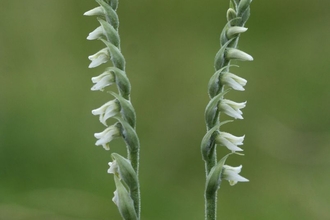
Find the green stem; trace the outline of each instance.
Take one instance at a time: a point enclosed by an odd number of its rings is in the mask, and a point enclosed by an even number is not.
[[[136,189],[131,189],[131,197],[134,203],[134,207],[138,217],[139,220],[140,218],[141,207],[140,202],[141,204],[140,197],[140,191],[139,180],[138,180],[138,184],[136,187]],[[135,151],[137,152],[128,152],[128,158],[131,162],[131,164],[136,173],[138,179],[139,166],[139,150]]]
[[[205,220],[216,220],[217,202],[217,193],[211,195],[207,193],[206,192],[206,187],[208,186],[205,186],[205,191],[204,195],[205,199]],[[206,161],[205,162],[206,177],[207,177],[213,167],[216,165],[217,161],[216,151],[215,144],[212,144],[214,149],[212,153],[210,158]]]

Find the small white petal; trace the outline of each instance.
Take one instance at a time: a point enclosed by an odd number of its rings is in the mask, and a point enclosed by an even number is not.
[[[116,160],[112,161],[114,162],[110,162],[108,163],[109,167],[108,171],[106,171],[110,174],[114,174],[118,173],[118,166]]]
[[[116,189],[114,192],[114,198],[113,196],[112,200],[118,207],[119,200],[118,202],[118,193]]]

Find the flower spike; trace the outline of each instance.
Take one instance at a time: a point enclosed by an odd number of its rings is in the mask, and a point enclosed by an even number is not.
[[[93,85],[91,91],[104,91],[106,87],[116,83],[118,94],[114,92],[109,92],[114,98],[96,109],[92,110],[92,114],[99,116],[99,120],[106,128],[101,132],[93,134],[97,140],[95,144],[102,147],[106,150],[110,150],[109,144],[113,139],[122,138],[126,146],[128,154],[126,158],[115,153],[111,154],[113,161],[109,165],[108,173],[113,174],[116,187],[114,194],[113,200],[124,220],[140,220],[140,192],[138,176],[139,166],[139,153],[140,147],[138,135],[135,130],[136,122],[135,111],[130,99],[131,86],[125,70],[126,62],[120,48],[120,39],[118,31],[119,23],[117,12],[118,0],[96,0],[99,6],[83,14],[87,16],[97,16],[100,26],[91,32],[86,39],[93,40],[99,39],[107,46],[94,54],[88,57],[91,62],[88,68],[94,68],[110,61],[114,65],[105,69],[101,75],[92,78]],[[112,125],[108,126],[107,122],[110,118],[117,121]]]
[[[230,185],[234,185],[238,182],[247,182],[247,179],[239,175],[242,166],[236,167],[231,167],[224,164],[226,159],[232,154],[243,155],[237,152],[243,151],[242,147],[245,136],[238,137],[226,132],[222,131],[222,125],[226,122],[220,122],[220,114],[223,113],[235,119],[243,119],[241,110],[246,106],[246,102],[239,103],[223,98],[230,90],[245,91],[244,87],[247,83],[247,80],[230,72],[231,60],[248,61],[252,61],[253,57],[245,52],[237,49],[239,39],[241,34],[246,32],[247,28],[244,26],[250,15],[250,4],[253,0],[230,0],[230,6],[226,13],[227,22],[220,35],[220,48],[215,56],[214,65],[215,71],[210,80],[208,86],[208,92],[210,99],[205,111],[205,121],[207,130],[202,140],[201,146],[202,158],[205,163],[206,176],[205,199],[205,220],[216,220],[216,210],[217,190],[220,188],[221,180],[225,179],[229,181]],[[217,146],[225,146],[231,153],[225,156],[219,161],[217,161]]]

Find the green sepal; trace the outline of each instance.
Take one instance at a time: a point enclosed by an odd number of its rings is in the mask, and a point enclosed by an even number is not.
[[[119,69],[115,67],[110,67],[106,69],[108,70],[106,71],[111,71],[115,76],[115,80],[117,87],[119,91],[119,94],[125,98],[125,99],[129,99],[130,94],[131,90],[131,85],[129,80],[124,71]]]
[[[119,48],[120,42],[119,34],[118,33],[114,28],[114,27],[104,20],[100,18],[97,18],[104,30],[105,30],[106,34],[107,40],[115,46]]]
[[[115,10],[117,10],[118,6],[118,0],[108,0],[111,7]]]
[[[241,0],[232,0],[234,2],[236,9],[238,5]]]
[[[214,73],[210,79],[208,85],[208,93],[210,98],[212,98],[218,94],[221,90],[222,89],[222,85],[220,83],[219,77],[221,72],[227,67],[224,67]]]
[[[125,61],[124,57],[118,48],[111,43],[103,39],[100,39],[108,48],[110,52],[111,56],[111,60],[114,66],[124,71],[125,69]]]
[[[236,3],[232,0],[230,0],[229,4],[229,8],[234,9],[234,11],[236,7]]]
[[[249,7],[252,1],[253,0],[241,0],[238,5],[237,8],[237,13],[238,17],[242,17],[242,16],[244,13]]]
[[[237,18],[237,16],[236,12],[233,8],[229,8],[227,11],[226,15],[227,19],[227,21],[230,21],[236,18]]]
[[[139,142],[139,140],[135,130],[134,129],[130,124],[121,118],[119,117],[115,117],[119,122],[122,126],[121,130],[122,135],[127,146],[128,150],[130,153],[134,153],[138,152],[140,147]]]
[[[115,174],[114,177],[116,188],[118,195],[117,201],[115,202],[121,215],[124,220],[138,220],[138,218],[136,212],[134,208],[134,204],[132,199],[130,196],[128,191],[124,185]]]
[[[233,39],[229,39],[226,43],[222,45],[220,49],[217,53],[215,57],[214,66],[216,71],[217,71],[223,67],[225,66],[225,62],[226,62],[224,55],[225,55],[225,51],[227,47],[229,44],[230,43],[231,43]]]
[[[214,146],[215,146],[214,141],[215,136],[219,133],[218,128],[219,130],[219,125],[217,125],[210,129],[204,136],[201,143],[201,151],[202,157],[204,161],[208,161],[209,160],[209,156],[210,154],[213,150]],[[214,138],[211,137],[214,136]],[[213,149],[212,147],[213,145]]]
[[[250,8],[249,8],[243,13],[242,17],[241,26],[244,26],[248,19],[250,15]]]
[[[96,0],[96,1],[105,11],[105,15],[107,22],[109,22],[114,28],[114,29],[118,30],[119,25],[119,21],[118,16],[114,9],[108,4],[102,0]]]
[[[119,101],[121,108],[120,112],[123,118],[135,129],[136,117],[135,111],[130,101],[127,100],[117,94],[113,92],[109,92]]]
[[[232,153],[230,153],[225,156],[213,167],[212,168],[208,175],[206,179],[206,184],[205,195],[207,196],[211,196],[215,194],[216,192],[220,187],[223,168],[224,165],[226,160]]]
[[[112,153],[111,156],[116,162],[119,168],[119,173],[120,177],[125,183],[128,187],[129,187],[130,191],[136,191],[139,185],[137,175],[132,166],[129,160],[120,155],[116,153]]]
[[[226,90],[220,93],[211,99],[206,107],[205,112],[205,118],[206,124],[208,128],[211,128],[217,123],[219,114],[218,107],[218,106],[220,99],[231,89],[226,89]]]

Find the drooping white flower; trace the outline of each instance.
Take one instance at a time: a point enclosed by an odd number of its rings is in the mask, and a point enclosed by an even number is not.
[[[110,71],[106,71],[101,74],[101,75],[94,77],[91,78],[92,82],[96,84],[90,89],[93,91],[99,90],[101,91],[107,86],[112,85],[115,81],[115,79],[114,74]]]
[[[108,163],[109,167],[108,171],[106,171],[110,174],[114,174],[119,173],[118,168],[118,166],[116,160],[112,161],[114,162],[110,162]]]
[[[242,87],[246,85],[247,81],[247,80],[236,75],[228,72],[225,73],[224,72],[221,78],[221,83],[230,87],[234,89],[235,90],[242,91],[246,90]]]
[[[110,56],[109,52],[107,48],[105,48],[92,55],[88,57],[92,62],[90,63],[89,68],[94,68],[102,64],[107,62],[108,61]]]
[[[104,9],[100,6],[95,8],[94,8],[84,13],[83,15],[88,16],[100,16],[105,14],[105,13]]]
[[[100,38],[103,34],[104,36],[104,28],[102,26],[98,26],[100,27],[97,27],[94,31],[90,32],[87,38],[87,40],[94,40]]]
[[[229,116],[230,116],[236,119],[243,119],[242,115],[242,111],[240,109],[244,108],[246,106],[246,102],[238,103],[230,100],[224,99],[222,99],[219,104],[219,110],[222,111]]]
[[[243,61],[253,61],[253,57],[250,55],[238,49],[234,48],[228,48],[226,52],[226,58],[229,59],[233,59]]]
[[[239,175],[240,171],[241,173],[242,165],[238,166],[239,167],[234,167],[226,165],[224,165],[223,168],[222,178],[228,180],[230,185],[232,186],[236,184],[238,182],[248,182],[249,180]]]
[[[238,137],[226,132],[221,132],[216,136],[215,140],[216,144],[221,145],[226,147],[233,152],[239,151],[243,151],[243,149],[239,148],[238,145],[243,145],[243,141],[245,136]]]
[[[107,126],[106,121],[108,119],[116,115],[120,110],[120,105],[116,99],[114,100],[112,100],[106,103],[100,107],[96,109],[92,110],[92,114],[95,115],[99,115],[99,118],[100,122],[106,126]]]
[[[120,137],[121,134],[119,128],[115,125],[111,125],[113,126],[110,126],[103,131],[99,133],[95,133],[94,136],[99,140],[94,144],[98,146],[102,145],[105,150],[110,150],[109,143],[110,142],[114,139],[118,137]]]

